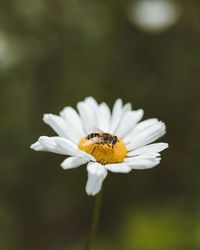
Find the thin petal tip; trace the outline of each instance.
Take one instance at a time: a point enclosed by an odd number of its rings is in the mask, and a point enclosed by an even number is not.
[[[167,143],[163,143],[163,150],[167,148],[169,148],[169,144]]]
[[[50,113],[45,113],[43,116],[43,120],[46,124],[47,123],[49,119],[54,115]]]
[[[36,147],[37,142],[35,143],[30,145],[31,150],[32,149],[35,149]]]
[[[87,195],[91,196],[95,196],[102,190],[100,189],[99,191],[95,192],[93,192],[87,188],[87,185],[85,190],[87,194]]]
[[[32,149],[36,151],[39,151],[40,146],[41,146],[39,142],[38,141],[30,145],[30,149]]]
[[[63,170],[67,170],[68,169],[65,165],[63,161],[60,165],[60,166]]]

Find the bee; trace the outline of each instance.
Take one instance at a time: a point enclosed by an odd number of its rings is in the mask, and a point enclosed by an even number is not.
[[[97,144],[108,145],[110,147],[114,148],[114,147],[118,141],[119,141],[117,136],[114,136],[108,133],[101,131],[99,132],[97,132],[91,133],[85,137],[88,141],[84,144],[86,145]]]

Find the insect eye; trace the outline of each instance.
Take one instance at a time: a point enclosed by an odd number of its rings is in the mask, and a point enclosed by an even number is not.
[[[114,136],[113,141],[114,144],[118,143],[117,142],[117,138],[118,137]]]

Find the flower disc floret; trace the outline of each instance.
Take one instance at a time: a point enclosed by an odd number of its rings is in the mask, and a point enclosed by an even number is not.
[[[106,144],[99,144],[95,143],[87,144],[88,140],[86,138],[82,138],[79,144],[79,148],[87,153],[91,154],[96,160],[98,162],[102,164],[108,164],[119,163],[123,162],[127,154],[127,150],[125,145],[121,139],[112,147],[112,146],[105,143]]]

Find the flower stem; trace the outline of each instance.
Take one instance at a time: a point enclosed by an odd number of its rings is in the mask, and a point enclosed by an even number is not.
[[[88,240],[84,249],[85,250],[93,250],[94,245],[98,228],[98,226],[100,214],[102,199],[103,192],[101,188],[101,191],[97,194],[95,198],[95,202],[94,206],[92,222],[91,226],[90,233]]]

